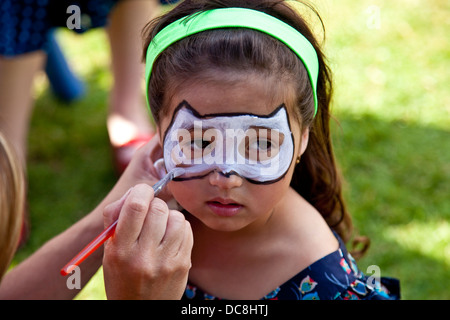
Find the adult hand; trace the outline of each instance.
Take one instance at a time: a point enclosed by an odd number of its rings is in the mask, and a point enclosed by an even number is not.
[[[169,210],[166,204],[163,200],[154,197],[153,189],[145,184],[139,184],[132,188],[119,200],[106,207],[104,211],[104,218],[105,226],[109,225],[118,218],[115,234],[105,243],[103,265],[106,292],[108,299],[180,299],[186,287],[189,270],[191,266],[191,252],[193,244],[193,237],[190,225],[185,219],[183,214],[174,210]]]

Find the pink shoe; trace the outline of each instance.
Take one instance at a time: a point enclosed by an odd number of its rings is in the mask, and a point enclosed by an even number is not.
[[[154,135],[140,135],[117,147],[112,146],[114,157],[115,168],[119,176],[123,173],[128,165],[137,149],[138,149],[152,139]]]

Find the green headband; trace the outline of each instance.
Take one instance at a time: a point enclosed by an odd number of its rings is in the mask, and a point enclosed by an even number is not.
[[[253,29],[267,34],[280,41],[290,48],[302,61],[308,73],[314,94],[315,112],[315,116],[318,107],[316,89],[319,68],[317,55],[315,49],[307,39],[299,32],[291,26],[272,16],[262,12],[250,9],[242,8],[220,8],[206,11],[193,15],[188,19],[184,17],[170,24],[161,30],[152,40],[147,50],[146,61],[146,70],[145,70],[146,82],[147,104],[148,102],[148,89],[150,77],[154,62],[165,49],[176,42],[191,35],[212,29],[227,28],[244,28]]]

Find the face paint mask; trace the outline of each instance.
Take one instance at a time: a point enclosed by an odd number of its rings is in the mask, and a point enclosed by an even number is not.
[[[187,171],[184,175],[173,180],[180,181],[205,177],[212,172],[216,171],[226,176],[236,174],[253,183],[273,183],[283,178],[290,166],[293,159],[294,149],[294,142],[290,127],[286,108],[283,103],[270,114],[265,116],[242,113],[226,113],[201,115],[184,100],[176,109],[171,122],[164,136],[164,161],[167,172],[176,167],[182,167]]]

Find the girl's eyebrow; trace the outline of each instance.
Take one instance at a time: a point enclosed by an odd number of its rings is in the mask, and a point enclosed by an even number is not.
[[[273,128],[259,125],[253,125],[249,126],[249,129],[264,130],[277,130],[277,128]]]
[[[248,128],[251,129],[253,129],[257,131],[257,134],[259,134],[259,130],[267,130],[269,135],[268,134],[268,138],[272,139],[272,135],[276,135],[275,137],[280,140],[280,144],[282,144],[284,140],[285,135],[276,128],[272,128],[261,126],[252,126]],[[275,133],[272,132],[275,131]]]
[[[197,127],[193,125],[192,126],[185,128],[185,129],[191,133],[195,131],[195,130],[199,130],[200,128],[201,127]],[[202,125],[201,129],[202,133],[203,133],[208,130],[211,129],[215,129],[215,128],[211,126],[207,126],[205,127]]]
[[[283,109],[284,109],[288,118],[288,125],[290,131],[290,126],[289,115],[285,103],[282,103],[271,112],[271,113],[263,115],[251,113],[243,113],[239,112],[235,113],[217,113],[201,114],[185,100],[182,100],[175,109],[172,114],[171,120],[163,136],[163,141],[166,141],[166,136],[168,132],[172,127],[179,112],[185,110],[196,118],[200,120],[208,120],[212,118],[221,117],[247,116],[254,116],[261,119],[265,119],[270,118],[274,116]],[[189,125],[184,124],[183,128],[187,130],[191,130],[195,129],[194,123],[189,123]],[[205,130],[211,129],[215,129],[215,126],[208,126]]]
[[[178,111],[184,108],[188,110],[196,117],[200,119],[205,119],[219,117],[228,117],[241,116],[245,115],[254,116],[260,118],[271,118],[276,114],[283,108],[287,109],[285,103],[281,104],[268,114],[259,114],[240,112],[224,112],[204,114],[200,114],[187,100],[183,100],[175,109],[172,116],[174,118]]]

